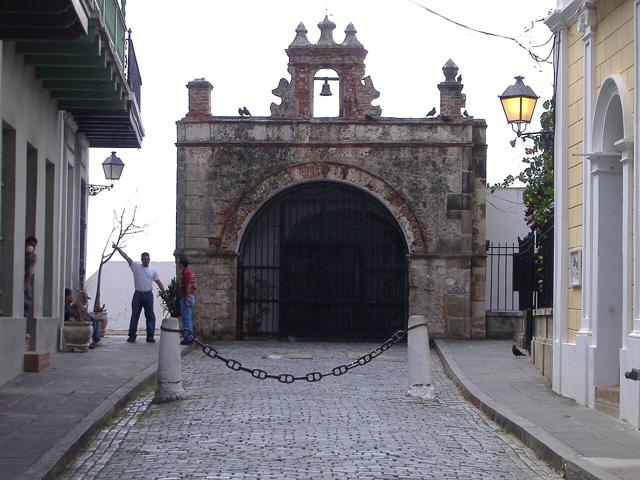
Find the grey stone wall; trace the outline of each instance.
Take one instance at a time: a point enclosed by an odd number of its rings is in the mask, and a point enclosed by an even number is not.
[[[304,181],[319,180],[346,182],[367,191],[388,207],[401,226],[409,248],[409,313],[425,315],[429,320],[433,334],[460,337],[484,337],[484,203],[485,167],[484,122],[465,118],[450,123],[435,119],[380,119],[374,123],[320,119],[285,121],[262,118],[241,118],[215,117],[209,120],[193,120],[187,117],[178,123],[177,222],[177,252],[191,256],[200,286],[198,314],[199,328],[210,335],[232,336],[235,331],[235,260],[242,234],[260,206],[278,192]]]

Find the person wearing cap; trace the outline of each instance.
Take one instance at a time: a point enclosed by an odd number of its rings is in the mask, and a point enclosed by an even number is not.
[[[135,289],[131,305],[132,309],[127,342],[132,343],[136,342],[138,323],[141,311],[144,309],[146,324],[146,339],[147,343],[156,343],[154,338],[156,319],[153,309],[154,304],[153,289],[153,283],[155,282],[161,290],[163,296],[166,295],[166,290],[155,269],[150,266],[150,254],[144,251],[141,255],[141,263],[135,262],[117,245],[113,242],[112,246],[128,263],[133,274],[134,284]]]

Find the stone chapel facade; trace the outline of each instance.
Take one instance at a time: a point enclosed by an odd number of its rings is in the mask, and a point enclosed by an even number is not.
[[[431,335],[464,338],[484,338],[486,122],[461,114],[466,103],[455,65],[450,59],[443,68],[445,79],[439,84],[440,104],[438,115],[431,118],[385,118],[372,102],[378,95],[363,63],[367,53],[350,23],[341,44],[333,41],[334,24],[326,18],[318,25],[322,35],[316,44],[309,43],[302,23],[288,49],[290,82],[283,78],[273,92],[282,102],[271,105],[271,117],[216,117],[211,114],[211,83],[201,78],[188,83],[189,111],[177,124],[177,214],[176,255],[187,255],[198,279],[196,328],[203,336],[229,338],[260,336],[308,338],[385,338],[406,325],[408,315],[425,315]],[[313,94],[317,71],[333,68],[339,87],[339,117],[314,118]]]

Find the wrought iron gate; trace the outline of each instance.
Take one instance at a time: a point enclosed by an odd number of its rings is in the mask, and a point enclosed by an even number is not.
[[[386,208],[368,194],[353,187],[331,182],[313,182],[292,188],[275,198],[260,211],[252,221],[243,239],[238,265],[238,335],[359,339],[388,337],[389,333],[405,327],[407,311],[407,287],[406,244],[396,221]]]

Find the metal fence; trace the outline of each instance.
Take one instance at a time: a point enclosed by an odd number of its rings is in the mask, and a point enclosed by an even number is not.
[[[518,254],[519,250],[519,246],[515,242],[511,243],[491,242],[487,240],[486,293],[486,310],[494,312],[515,311],[519,311],[519,294],[514,287],[514,256]]]

